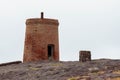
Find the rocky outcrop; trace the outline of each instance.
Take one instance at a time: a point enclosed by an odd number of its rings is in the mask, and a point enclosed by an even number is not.
[[[25,63],[15,64],[8,65],[4,66],[0,66],[0,80],[120,80],[120,60],[119,60],[102,59],[98,60],[95,60],[84,62],[85,63],[77,61],[59,62],[42,61]]]

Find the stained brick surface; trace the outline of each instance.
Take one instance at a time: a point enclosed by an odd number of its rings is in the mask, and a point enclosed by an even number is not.
[[[59,38],[58,33],[58,24],[59,26],[58,20],[53,19],[49,19],[43,18],[45,19],[38,18],[34,18],[32,19],[27,19],[26,22],[26,31],[25,38],[24,53],[23,62],[35,61],[42,60],[48,60],[48,44],[53,44],[54,46],[54,52],[53,52],[54,54],[52,55],[53,60],[57,60],[58,62],[59,58],[59,41],[58,36]]]

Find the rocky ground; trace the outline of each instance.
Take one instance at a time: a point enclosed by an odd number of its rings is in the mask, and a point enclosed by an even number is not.
[[[41,61],[37,62],[23,63],[16,64],[12,64],[1,66],[0,67],[0,80],[120,80],[120,60],[102,59],[98,59],[100,60],[93,60],[89,62],[84,62],[84,63],[76,61],[62,62],[63,61],[59,62]]]

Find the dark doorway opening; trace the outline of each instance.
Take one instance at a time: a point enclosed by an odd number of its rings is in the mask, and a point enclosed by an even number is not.
[[[54,45],[53,44],[49,44],[48,47],[48,59],[51,60],[53,59],[54,49]]]

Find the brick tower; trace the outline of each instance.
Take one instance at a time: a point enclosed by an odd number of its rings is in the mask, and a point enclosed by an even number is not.
[[[58,27],[59,23],[58,20],[54,19],[50,19],[44,18],[44,15],[42,11],[41,14],[41,18],[35,18],[27,19],[26,22],[26,29],[25,40],[24,51],[23,62],[37,61],[42,60],[54,60],[59,61],[59,46],[58,31]]]

